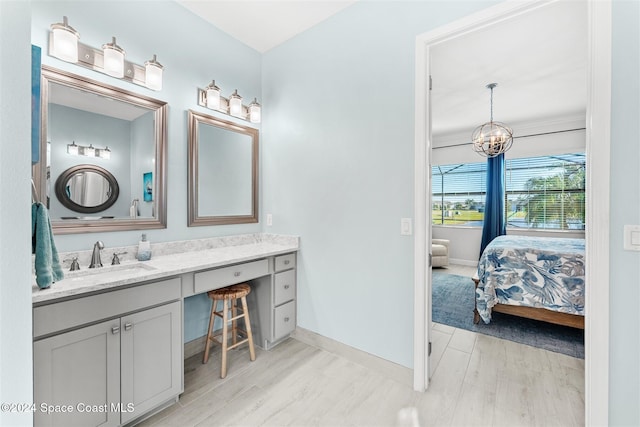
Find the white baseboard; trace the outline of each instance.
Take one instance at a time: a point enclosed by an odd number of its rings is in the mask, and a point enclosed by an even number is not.
[[[413,370],[403,366],[339,342],[305,329],[297,327],[291,335],[294,339],[337,355],[343,357],[396,381],[406,385],[412,388],[413,382]]]
[[[476,260],[470,260],[456,259],[450,258],[449,260],[450,264],[455,264],[474,267],[478,265],[478,261]]]

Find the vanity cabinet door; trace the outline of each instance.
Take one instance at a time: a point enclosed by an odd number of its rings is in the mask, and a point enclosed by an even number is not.
[[[274,342],[289,335],[296,328],[296,304],[294,300],[290,302],[282,305],[274,309]]]
[[[116,426],[120,424],[120,412],[111,412],[111,402],[118,402],[120,395],[120,320],[115,319],[79,329],[34,342],[34,400],[36,407],[33,423],[37,426]]]
[[[122,425],[180,394],[182,387],[182,344],[181,321],[181,302],[175,302],[129,315],[121,318],[121,372],[122,394],[121,404],[122,410]]]

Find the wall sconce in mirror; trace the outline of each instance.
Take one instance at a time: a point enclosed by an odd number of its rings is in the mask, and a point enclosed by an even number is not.
[[[125,50],[116,44],[116,38],[112,36],[112,41],[103,45],[100,49],[91,47],[80,42],[80,34],[68,24],[68,18],[64,15],[62,23],[51,24],[51,31],[49,41],[49,55],[70,63],[74,63],[81,66],[157,91],[162,90],[162,82],[163,66],[158,62],[155,53],[152,59],[145,62],[144,66],[130,62],[125,59]]]
[[[98,157],[107,160],[111,159],[111,151],[108,147],[102,148],[95,148],[91,143],[89,146],[79,145],[74,142],[73,140],[72,144],[67,144],[67,153],[72,155],[76,155],[90,157]]]
[[[242,98],[238,93],[237,88],[228,98],[222,97],[220,89],[213,80],[210,84],[203,89],[198,88],[198,105],[235,117],[254,123],[261,123],[261,107],[256,98],[247,106],[242,104]]]

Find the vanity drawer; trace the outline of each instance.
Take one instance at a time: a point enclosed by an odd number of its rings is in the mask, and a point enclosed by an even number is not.
[[[260,277],[265,276],[269,274],[268,261],[266,258],[258,261],[249,262],[228,267],[226,267],[195,273],[194,278],[194,293],[200,293],[221,288],[227,286],[240,283]]]
[[[296,308],[295,301],[291,301],[274,309],[274,341],[275,341],[293,332],[296,326]]]
[[[294,299],[296,292],[296,270],[289,270],[275,274],[274,305],[277,306],[283,303]]]
[[[181,282],[179,277],[158,282],[117,290],[109,291],[99,294],[36,307],[33,308],[33,330],[34,338],[83,325],[100,320],[118,316],[175,300],[179,300],[181,296]]]
[[[290,269],[295,267],[296,263],[295,253],[290,253],[292,254],[288,254],[275,257],[275,272]]]

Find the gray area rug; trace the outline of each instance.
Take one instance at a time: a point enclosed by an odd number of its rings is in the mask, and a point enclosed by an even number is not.
[[[448,274],[434,271],[432,285],[432,321],[439,323],[496,337],[584,359],[584,330],[552,324],[499,313],[493,313],[491,322],[485,325],[482,319],[478,325],[473,323],[474,297],[474,284],[470,277]]]

